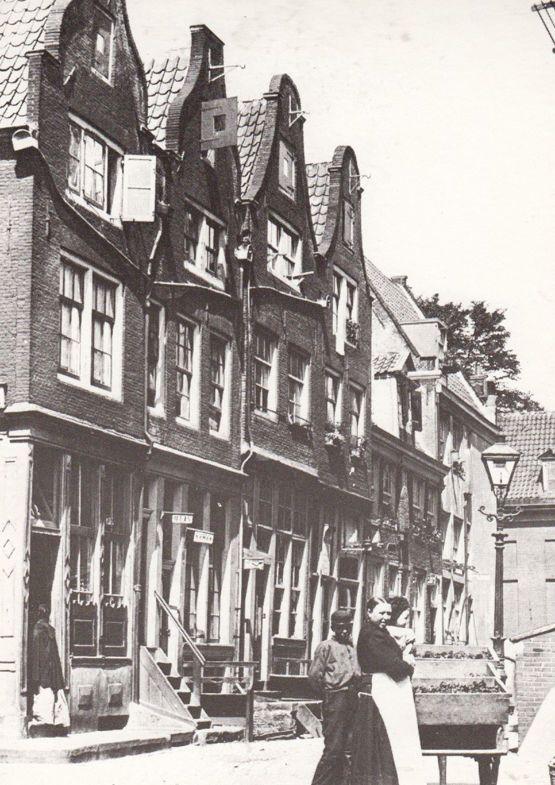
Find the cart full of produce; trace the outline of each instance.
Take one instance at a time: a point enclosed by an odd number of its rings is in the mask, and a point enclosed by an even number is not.
[[[475,758],[479,766],[480,785],[496,785],[500,759],[506,752],[504,741],[504,728],[508,721],[510,697],[500,676],[499,662],[492,651],[486,647],[434,645],[422,644],[416,648],[416,664],[413,682],[417,715],[423,753],[437,756],[440,770],[440,785],[447,785],[447,757],[459,755]]]

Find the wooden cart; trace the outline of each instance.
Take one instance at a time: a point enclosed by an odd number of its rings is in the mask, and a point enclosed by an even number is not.
[[[495,656],[489,649],[482,647],[419,645],[416,652],[417,660],[413,685],[415,689],[415,700],[423,754],[437,756],[441,785],[447,785],[447,757],[452,756],[472,757],[478,763],[480,785],[496,785],[501,756],[507,753],[503,738],[508,719],[510,698],[499,676]]]

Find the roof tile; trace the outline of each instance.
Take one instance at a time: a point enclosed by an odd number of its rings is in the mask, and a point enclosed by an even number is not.
[[[182,88],[187,74],[189,62],[189,52],[182,51],[176,56],[163,58],[157,61],[152,60],[145,65],[148,95],[148,126],[160,146],[165,146],[166,138],[166,129],[169,107]]]
[[[326,222],[329,200],[329,162],[320,162],[313,164],[306,164],[306,170],[308,190],[312,220],[317,246],[319,246],[323,238]]]
[[[424,316],[402,284],[395,282],[388,277],[368,259],[365,259],[371,287],[378,294],[395,317],[400,324],[423,320]]]
[[[530,501],[546,499],[555,495],[553,491],[545,493],[541,480],[541,464],[539,457],[549,449],[555,449],[555,412],[529,412],[525,413],[505,414],[500,417],[500,426],[505,434],[507,443],[518,450],[521,454],[510,489],[508,497],[510,501]]]
[[[260,148],[264,128],[266,111],[266,99],[260,99],[240,102],[238,116],[238,149],[241,165],[241,196],[246,197],[254,172],[256,159]]]
[[[28,67],[27,54],[42,47],[46,19],[55,0],[0,0],[0,127],[8,127],[25,124],[27,120],[27,108],[26,101],[28,77]]]

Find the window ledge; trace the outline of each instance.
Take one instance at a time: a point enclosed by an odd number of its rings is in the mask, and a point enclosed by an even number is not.
[[[113,83],[110,78],[106,77],[93,66],[91,68],[91,72],[98,78],[103,82],[110,87],[114,87]],[[112,68],[109,70],[113,70]]]
[[[176,416],[175,419],[176,424],[185,429],[195,431],[199,431],[198,423],[191,421],[179,416]]]
[[[74,203],[82,207],[83,207],[96,216],[104,220],[117,228],[122,228],[121,218],[117,216],[113,216],[89,202],[85,199],[74,192],[67,187],[64,195]]]
[[[297,195],[296,193],[293,194],[284,187],[280,185],[278,185],[278,189],[280,193],[288,198],[294,203],[296,203],[296,199]]]
[[[225,283],[215,275],[202,269],[195,264],[187,260],[183,260],[183,265],[185,270],[205,282],[206,282],[216,289],[225,290]]]
[[[290,288],[297,293],[300,293],[300,287],[298,283],[286,277],[281,275],[274,270],[269,267],[268,266],[268,270],[276,279],[285,284]]]
[[[254,414],[258,417],[265,420],[273,422],[278,422],[279,417],[278,412],[267,412],[254,408]]]
[[[147,406],[149,415],[155,418],[160,419],[166,419],[166,415],[164,407],[159,404],[153,407],[151,406]]]
[[[111,391],[89,384],[85,383],[78,379],[65,374],[61,372],[57,372],[57,377],[60,382],[69,386],[78,388],[87,392],[93,393],[118,403],[124,403],[121,394]]]
[[[212,430],[209,430],[209,435],[213,437],[222,441],[228,441],[229,443],[230,437],[229,433],[220,433],[216,431]]]

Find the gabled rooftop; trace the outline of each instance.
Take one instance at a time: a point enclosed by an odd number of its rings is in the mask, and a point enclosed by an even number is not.
[[[166,126],[170,104],[179,93],[185,81],[189,64],[189,52],[184,50],[175,56],[151,61],[145,65],[148,95],[148,128],[153,134],[157,143],[164,148],[166,140]]]
[[[306,170],[308,191],[312,221],[317,246],[319,246],[323,237],[326,224],[329,202],[329,191],[330,181],[329,168],[331,164],[328,162],[321,162],[306,165]]]
[[[0,0],[0,127],[11,127],[27,124],[28,59],[26,54],[42,48],[45,28],[49,13],[55,0]]]
[[[241,166],[241,197],[246,198],[254,173],[256,162],[264,130],[266,111],[266,101],[265,98],[245,101],[239,104],[238,119],[238,132],[237,143]]]
[[[554,492],[548,494],[544,491],[540,476],[541,468],[541,460],[547,451],[555,449],[555,412],[525,412],[527,413],[504,414],[500,417],[500,426],[505,434],[507,443],[521,453],[521,457],[515,471],[508,498],[513,501],[537,501],[551,497],[551,503],[555,505]]]
[[[385,305],[392,313],[399,323],[403,324],[423,320],[425,317],[403,284],[396,282],[387,276],[367,258],[366,265],[371,288],[378,294],[383,301]]]

